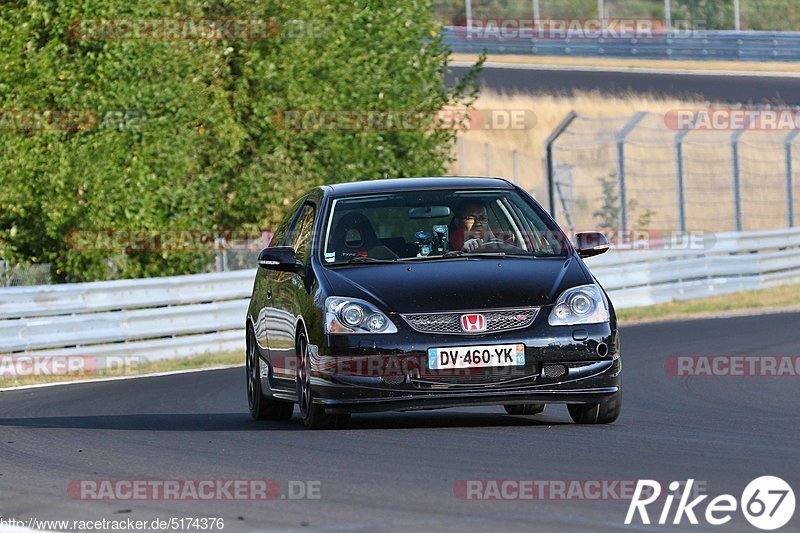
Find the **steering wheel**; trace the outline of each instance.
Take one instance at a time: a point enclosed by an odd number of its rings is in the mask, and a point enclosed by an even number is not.
[[[484,242],[474,251],[488,251],[495,250],[502,251],[507,250],[509,251],[514,250],[521,251],[524,249],[517,246],[496,238]]]

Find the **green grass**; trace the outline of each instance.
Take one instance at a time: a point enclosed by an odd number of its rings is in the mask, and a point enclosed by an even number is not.
[[[72,381],[88,381],[107,378],[136,375],[142,375],[193,369],[197,369],[240,364],[244,364],[244,353],[236,352],[213,354],[185,358],[142,362],[126,369],[121,368],[112,370],[105,370],[76,373],[53,375],[7,377],[0,377],[0,389],[10,387]]]
[[[753,310],[764,310],[800,307],[800,285],[788,285],[762,290],[741,292],[730,294],[683,301],[677,301],[649,306],[616,310],[620,323],[643,321],[685,318],[738,311]]]

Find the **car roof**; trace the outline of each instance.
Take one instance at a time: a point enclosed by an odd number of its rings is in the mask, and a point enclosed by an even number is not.
[[[494,188],[513,189],[514,187],[511,183],[501,178],[487,177],[447,176],[449,177],[429,177],[382,179],[333,184],[324,186],[330,194],[339,195],[390,192],[408,190],[423,190],[449,188]]]

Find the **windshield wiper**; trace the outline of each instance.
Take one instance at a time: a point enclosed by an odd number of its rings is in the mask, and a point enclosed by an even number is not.
[[[452,251],[448,251],[441,255],[418,256],[403,258],[398,258],[397,261],[414,261],[437,260],[461,257],[503,257],[507,255],[505,252],[474,252]]]
[[[346,261],[346,264],[359,263],[390,263],[396,261],[393,259],[382,259],[374,258],[366,256],[356,256]]]
[[[500,251],[490,252],[486,251],[482,252],[474,252],[454,251],[450,251],[445,254],[446,257],[503,257],[509,254],[505,252]]]

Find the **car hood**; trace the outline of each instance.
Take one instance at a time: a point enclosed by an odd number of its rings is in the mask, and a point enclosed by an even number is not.
[[[435,261],[352,265],[323,269],[331,288],[331,294],[361,298],[377,303],[389,312],[410,313],[552,305],[560,293],[570,287],[592,282],[575,258],[463,258]]]

